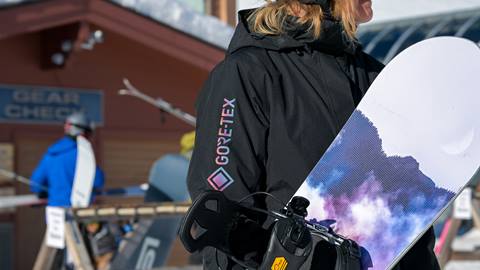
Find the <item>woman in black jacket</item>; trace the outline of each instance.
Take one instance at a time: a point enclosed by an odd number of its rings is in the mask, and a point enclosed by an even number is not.
[[[225,58],[211,73],[197,101],[197,135],[188,177],[188,188],[193,199],[207,189],[221,190],[229,199],[238,200],[253,192],[265,191],[285,201],[289,200],[321,157],[347,120],[376,76],[384,66],[363,51],[355,38],[356,26],[372,19],[371,0],[272,0],[259,9],[239,12],[239,22]],[[433,250],[434,237],[432,229],[426,234],[399,263],[398,269],[439,269]],[[243,269],[218,252],[207,248],[204,252],[204,265],[206,269]],[[258,207],[278,210],[279,206],[271,200],[255,196],[254,204]],[[251,237],[257,239],[245,239],[243,244],[261,241],[261,237]]]

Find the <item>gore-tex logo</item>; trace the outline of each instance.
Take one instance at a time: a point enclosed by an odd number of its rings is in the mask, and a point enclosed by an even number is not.
[[[222,105],[222,109],[220,113],[220,117],[219,128],[217,134],[217,142],[215,163],[219,166],[226,166],[229,162],[230,144],[232,139],[233,131],[234,120],[235,108],[235,103],[236,99],[230,99],[224,98],[224,104]]]
[[[209,176],[207,180],[212,187],[216,190],[222,191],[234,182],[233,178],[227,173],[223,167],[229,164],[230,145],[232,141],[234,118],[236,108],[235,105],[236,99],[232,99],[224,98],[220,113],[219,128],[217,134],[217,140],[215,162],[216,165],[220,166],[216,171]]]
[[[220,167],[213,173],[207,179],[209,183],[215,190],[222,191],[234,182],[233,178],[227,173],[223,167]]]

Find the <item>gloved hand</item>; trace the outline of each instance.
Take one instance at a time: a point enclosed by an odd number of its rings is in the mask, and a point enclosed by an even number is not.
[[[39,199],[48,199],[48,192],[46,191],[42,191],[36,194]]]

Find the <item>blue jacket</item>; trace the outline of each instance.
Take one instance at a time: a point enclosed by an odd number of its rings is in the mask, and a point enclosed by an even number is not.
[[[48,205],[53,206],[71,206],[70,200],[75,171],[77,151],[76,141],[69,137],[64,137],[48,148],[41,161],[33,173],[31,179],[34,183],[48,187]],[[92,189],[97,190],[102,188],[104,184],[104,175],[97,165],[93,188]],[[38,194],[44,190],[35,185],[31,185],[31,191]],[[94,196],[92,192],[92,201]]]

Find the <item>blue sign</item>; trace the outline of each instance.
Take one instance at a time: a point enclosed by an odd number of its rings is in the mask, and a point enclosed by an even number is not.
[[[103,125],[103,93],[100,91],[96,91],[48,87],[32,86],[0,85],[0,122],[19,123],[56,124],[64,122],[65,118],[74,112],[79,111],[85,112],[92,121],[97,125]]]

